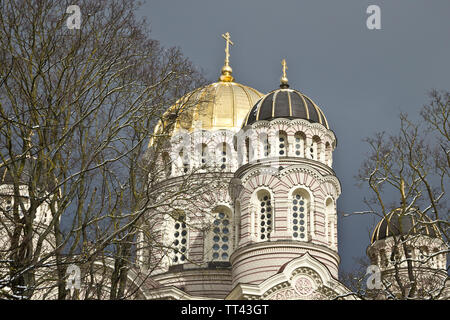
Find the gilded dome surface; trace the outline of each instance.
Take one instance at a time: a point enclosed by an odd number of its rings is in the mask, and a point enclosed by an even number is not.
[[[200,130],[200,129],[209,131],[216,130],[225,129],[237,132],[241,127],[247,114],[252,107],[264,94],[250,87],[231,81],[219,81],[197,89],[181,98],[164,114],[163,119],[169,119],[173,116],[177,118],[174,124],[168,133],[171,134],[182,129],[189,131]],[[161,132],[162,123],[160,121],[155,129],[155,135]]]
[[[196,128],[201,128],[205,130],[213,130],[226,129],[235,131],[239,130],[250,108],[264,95],[254,89],[235,82],[224,82],[220,81],[201,88],[194,92],[189,98],[191,101],[187,104],[192,106],[192,110],[187,110],[187,112],[177,123],[177,128],[182,128],[190,131]]]
[[[264,94],[250,87],[234,82],[234,78],[232,75],[232,69],[229,64],[230,50],[230,45],[234,45],[228,32],[221,35],[226,41],[224,65],[221,70],[219,81],[199,88],[187,94],[178,100],[175,104],[167,110],[157,125],[154,131],[155,137],[163,131],[163,124],[171,124],[170,129],[164,131],[165,134],[173,135],[173,133],[182,130],[186,130],[190,132],[197,130],[205,130],[209,131],[225,129],[230,130],[235,132],[239,131],[249,111],[252,107]],[[151,146],[153,143],[153,137],[150,141]]]

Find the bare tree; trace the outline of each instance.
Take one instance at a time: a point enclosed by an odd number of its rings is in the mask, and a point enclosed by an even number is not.
[[[157,41],[150,39],[146,22],[136,19],[137,2],[132,0],[79,1],[82,15],[81,30],[66,27],[68,1],[44,0],[13,0],[0,3],[0,198],[0,298],[16,299],[47,298],[65,299],[71,297],[65,287],[67,265],[76,264],[82,266],[84,289],[75,296],[81,299],[99,298],[122,299],[136,294],[138,287],[147,281],[145,275],[134,274],[137,283],[129,284],[130,270],[134,267],[136,236],[142,216],[151,208],[162,206],[177,195],[166,193],[166,200],[155,202],[155,189],[147,186],[158,174],[158,152],[146,155],[148,139],[152,137],[155,124],[161,119],[166,125],[157,135],[156,145],[170,134],[171,127],[179,115],[189,109],[189,102],[177,105],[172,111],[174,118],[162,118],[167,106],[174,105],[176,100],[204,82],[201,75],[177,48],[163,48]]]
[[[357,214],[373,214],[386,221],[390,230],[392,229],[391,240],[382,251],[381,257],[370,257],[373,262],[385,267],[391,271],[383,271],[383,286],[378,292],[373,291],[367,296],[364,290],[359,292],[359,297],[379,297],[397,299],[449,299],[449,289],[448,266],[443,264],[440,271],[433,270],[429,264],[435,264],[449,252],[449,211],[446,201],[448,197],[450,154],[450,128],[449,124],[450,108],[450,93],[433,90],[430,94],[430,101],[421,111],[421,121],[414,122],[405,114],[400,114],[400,124],[399,133],[395,135],[380,133],[366,140],[370,147],[370,152],[366,160],[364,161],[357,177],[362,186],[368,186],[372,196],[364,200],[369,210]],[[430,234],[429,229],[438,240],[435,251],[422,250],[423,235]],[[402,229],[402,219],[410,224]],[[385,250],[391,254],[387,257]]]

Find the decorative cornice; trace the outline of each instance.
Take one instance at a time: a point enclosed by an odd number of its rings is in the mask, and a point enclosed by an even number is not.
[[[253,252],[258,252],[258,254],[266,254],[277,253],[290,249],[305,250],[305,255],[309,252],[315,252],[324,254],[333,258],[338,266],[340,262],[340,258],[337,252],[325,246],[315,244],[307,242],[296,241],[290,240],[280,240],[278,241],[271,241],[251,243],[239,248],[234,251],[230,257],[230,263],[233,265],[235,261],[238,257],[243,255],[250,254]]]
[[[317,162],[317,161],[311,160],[307,161],[301,161],[305,163],[292,164],[287,166],[280,170],[272,166],[268,166],[263,163],[251,163],[246,165],[242,167],[236,171],[235,176],[241,180],[242,184],[244,184],[249,180],[254,177],[263,174],[268,174],[272,175],[278,179],[282,181],[282,177],[292,173],[302,172],[310,175],[316,180],[321,183],[329,182],[333,184],[336,190],[337,196],[341,195],[341,187],[339,179],[333,174],[326,175],[322,175],[318,170],[311,166],[308,162],[312,161]],[[326,171],[330,172],[330,169],[323,165],[321,165],[322,169],[329,169]],[[314,165],[318,165],[318,163],[314,163]],[[269,165],[270,161],[269,159],[268,163]]]
[[[319,123],[313,122],[303,119],[295,119],[279,118],[269,120],[260,120],[247,127],[243,128],[246,132],[249,128],[255,129],[263,127],[272,127],[279,124],[290,125],[288,126],[300,125],[306,127],[310,129],[317,129],[324,133],[323,134],[328,136],[332,141],[336,141],[336,137],[335,133],[331,130],[326,128],[326,127]]]

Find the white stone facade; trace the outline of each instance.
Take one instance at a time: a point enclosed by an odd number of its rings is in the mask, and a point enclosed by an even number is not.
[[[191,132],[179,131],[173,135],[160,157],[160,165],[170,169],[162,170],[161,183],[177,185],[181,183],[181,177],[195,171],[192,180],[209,170],[220,173],[220,177],[229,188],[218,189],[212,194],[208,192],[210,215],[203,213],[196,216],[189,213],[179,222],[164,211],[149,213],[155,219],[160,219],[153,231],[167,248],[163,253],[155,254],[153,263],[158,262],[158,268],[148,268],[145,250],[141,250],[140,258],[142,269],[151,269],[155,280],[163,286],[175,286],[193,297],[227,298],[232,296],[231,291],[240,285],[258,285],[277,274],[282,266],[305,255],[328,270],[326,274],[337,282],[339,261],[337,250],[337,226],[336,203],[341,191],[340,184],[332,169],[332,153],[336,145],[336,138],[333,132],[320,124],[301,119],[287,119],[280,118],[269,121],[259,121],[239,131],[225,130],[210,131],[200,130]],[[261,216],[261,201],[266,195],[270,200],[266,202],[264,210],[270,210],[273,214]],[[205,231],[202,227],[206,221],[212,226]],[[205,164],[209,164],[208,169],[196,170]],[[180,247],[180,241],[184,241],[185,247]],[[262,232],[261,223],[267,224]],[[180,251],[174,254],[173,246]],[[184,230],[186,235],[180,236]]]

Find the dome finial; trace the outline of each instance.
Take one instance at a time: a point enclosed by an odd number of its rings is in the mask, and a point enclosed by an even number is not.
[[[282,70],[283,74],[280,80],[280,88],[289,88],[288,79],[286,75],[286,71],[288,68],[287,69],[287,64],[285,59],[283,59],[281,63],[282,65]]]
[[[232,69],[229,65],[230,49],[229,44],[234,45],[234,44],[231,40],[231,38],[229,32],[224,33],[226,34],[222,34],[222,36],[226,41],[226,45],[225,52],[226,54],[225,59],[225,63],[221,71],[221,75],[219,79],[221,81],[228,82],[232,82],[234,79],[231,74],[232,74]]]

